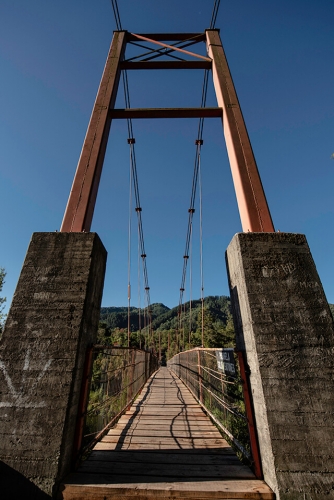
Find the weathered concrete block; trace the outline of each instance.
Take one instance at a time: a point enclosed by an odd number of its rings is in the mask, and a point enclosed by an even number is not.
[[[88,346],[96,341],[106,262],[106,252],[98,236],[94,233],[35,233],[32,237],[6,323],[0,347],[0,470],[9,480],[7,485],[2,480],[0,497],[5,500],[13,498],[48,498],[55,495],[59,481],[69,470],[72,456],[83,368]],[[13,480],[16,485],[13,491]],[[26,494],[31,491],[31,497]]]
[[[235,235],[227,250],[226,255],[238,349],[245,351],[250,371],[250,380],[264,476],[267,483],[275,491],[278,500],[320,500],[334,498],[334,332],[333,321],[325,295],[305,237],[300,234],[278,233],[242,233]]]

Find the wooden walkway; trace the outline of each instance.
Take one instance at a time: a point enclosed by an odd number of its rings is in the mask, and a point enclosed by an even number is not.
[[[105,500],[126,499],[124,500],[183,499],[201,500],[206,499],[274,499],[275,495],[263,481],[257,480],[249,468],[241,464],[228,444],[211,422],[179,379],[172,374],[165,368],[161,368],[150,379],[133,406],[95,447],[89,458],[82,464],[78,471],[67,478],[62,487],[62,499],[67,500]]]

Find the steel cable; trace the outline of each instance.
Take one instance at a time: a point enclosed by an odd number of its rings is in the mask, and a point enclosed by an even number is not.
[[[195,211],[195,206],[196,192],[200,170],[200,158],[201,148],[203,141],[204,118],[199,118],[198,131],[196,143],[197,147],[196,149],[195,162],[193,174],[191,195],[190,200],[190,207],[188,211],[188,222],[184,257],[180,290],[179,309],[182,310],[183,295],[185,290],[185,286],[187,270],[187,266],[189,255],[189,250],[191,242],[192,227],[193,221],[193,215]],[[202,347],[204,340],[204,302],[203,293],[204,289],[203,274],[203,253],[202,240],[203,236],[202,229],[202,188],[201,186],[200,201],[200,256],[201,278],[201,289],[202,311]],[[202,88],[201,103],[201,108],[206,106],[209,70],[205,70]],[[210,25],[210,29],[214,29],[220,5],[220,0],[215,0],[212,13]],[[191,290],[190,292],[190,310],[191,308]]]
[[[135,151],[135,143],[133,131],[132,120],[127,118],[128,137],[128,141],[130,145],[131,172],[133,183],[136,207],[137,218],[139,239],[143,270],[145,292],[146,298],[149,321],[149,329],[150,327],[150,288],[148,282],[148,275],[146,261],[146,253],[145,249],[143,229],[139,191],[139,189]],[[126,69],[122,71],[125,104],[126,108],[130,108],[130,100],[128,78]],[[117,0],[111,0],[113,10],[117,29],[121,32],[122,27]]]

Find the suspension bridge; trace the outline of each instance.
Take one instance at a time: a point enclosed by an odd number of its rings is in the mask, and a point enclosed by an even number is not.
[[[332,387],[334,336],[333,320],[304,234],[276,233],[223,47],[215,23],[220,2],[215,0],[210,28],[203,33],[131,33],[123,29],[116,0],[112,0],[116,26],[60,231],[53,233],[33,233],[1,341],[0,461],[2,498],[66,499],[153,498],[318,500],[333,498],[333,394]],[[236,335],[236,351],[220,346],[212,350],[204,348],[203,272],[201,267],[202,347],[182,352],[186,339],[175,342],[180,351],[168,361],[168,368],[158,366],[150,320],[150,293],[132,120],[139,118],[199,118],[190,203],[179,301],[180,323],[182,315],[187,268],[193,254],[191,245],[196,196],[199,192],[201,216],[201,148],[203,144],[203,119],[221,117],[243,231],[235,235],[227,249],[226,259]],[[90,230],[112,120],[127,119],[130,156],[130,208],[134,199],[146,305],[143,311],[146,350],[133,349],[130,342],[131,326],[128,320],[128,346],[96,346],[97,332],[106,263],[106,251],[98,235]],[[131,108],[126,72],[138,70],[205,70],[200,108]],[[210,74],[212,76],[218,107],[206,108],[206,91]],[[126,109],[115,109],[116,95],[122,77]],[[205,44],[206,53],[189,50],[195,44]],[[128,311],[131,298],[130,268],[128,262]],[[129,57],[127,47],[131,45],[142,53]],[[191,348],[191,318],[188,343]]]

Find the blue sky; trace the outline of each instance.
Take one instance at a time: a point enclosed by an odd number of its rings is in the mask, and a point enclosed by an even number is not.
[[[56,231],[60,226],[76,166],[115,24],[110,0],[92,1],[2,0],[0,7],[0,183],[1,232],[0,264],[7,272],[4,294],[10,303],[32,232]],[[304,1],[224,0],[221,5],[217,21],[262,179],[276,229],[306,234],[329,302],[334,303],[334,292],[332,256],[334,243],[333,219],[334,154],[334,4],[332,0]],[[143,120],[133,121],[149,280],[152,302],[162,302],[171,307],[178,304],[195,150],[197,120]],[[204,276],[205,295],[228,294],[224,257],[225,250],[231,239],[241,228],[220,120],[212,119],[205,122],[202,158],[203,190]],[[92,229],[99,234],[108,252],[108,264],[103,301],[104,306],[127,305],[127,260],[129,152],[125,122],[113,121]],[[164,2],[149,0],[118,0],[123,28],[133,32],[202,32],[209,26],[213,1],[183,0]],[[133,107],[200,106],[202,72],[149,72],[129,72],[130,98]],[[198,243],[198,210],[194,222],[193,267],[193,298],[200,297]],[[135,226],[132,241],[132,305],[137,305],[137,246]],[[216,106],[214,93],[210,82],[207,105]],[[120,86],[117,107],[123,107],[123,94]],[[190,294],[187,280],[186,300]]]

